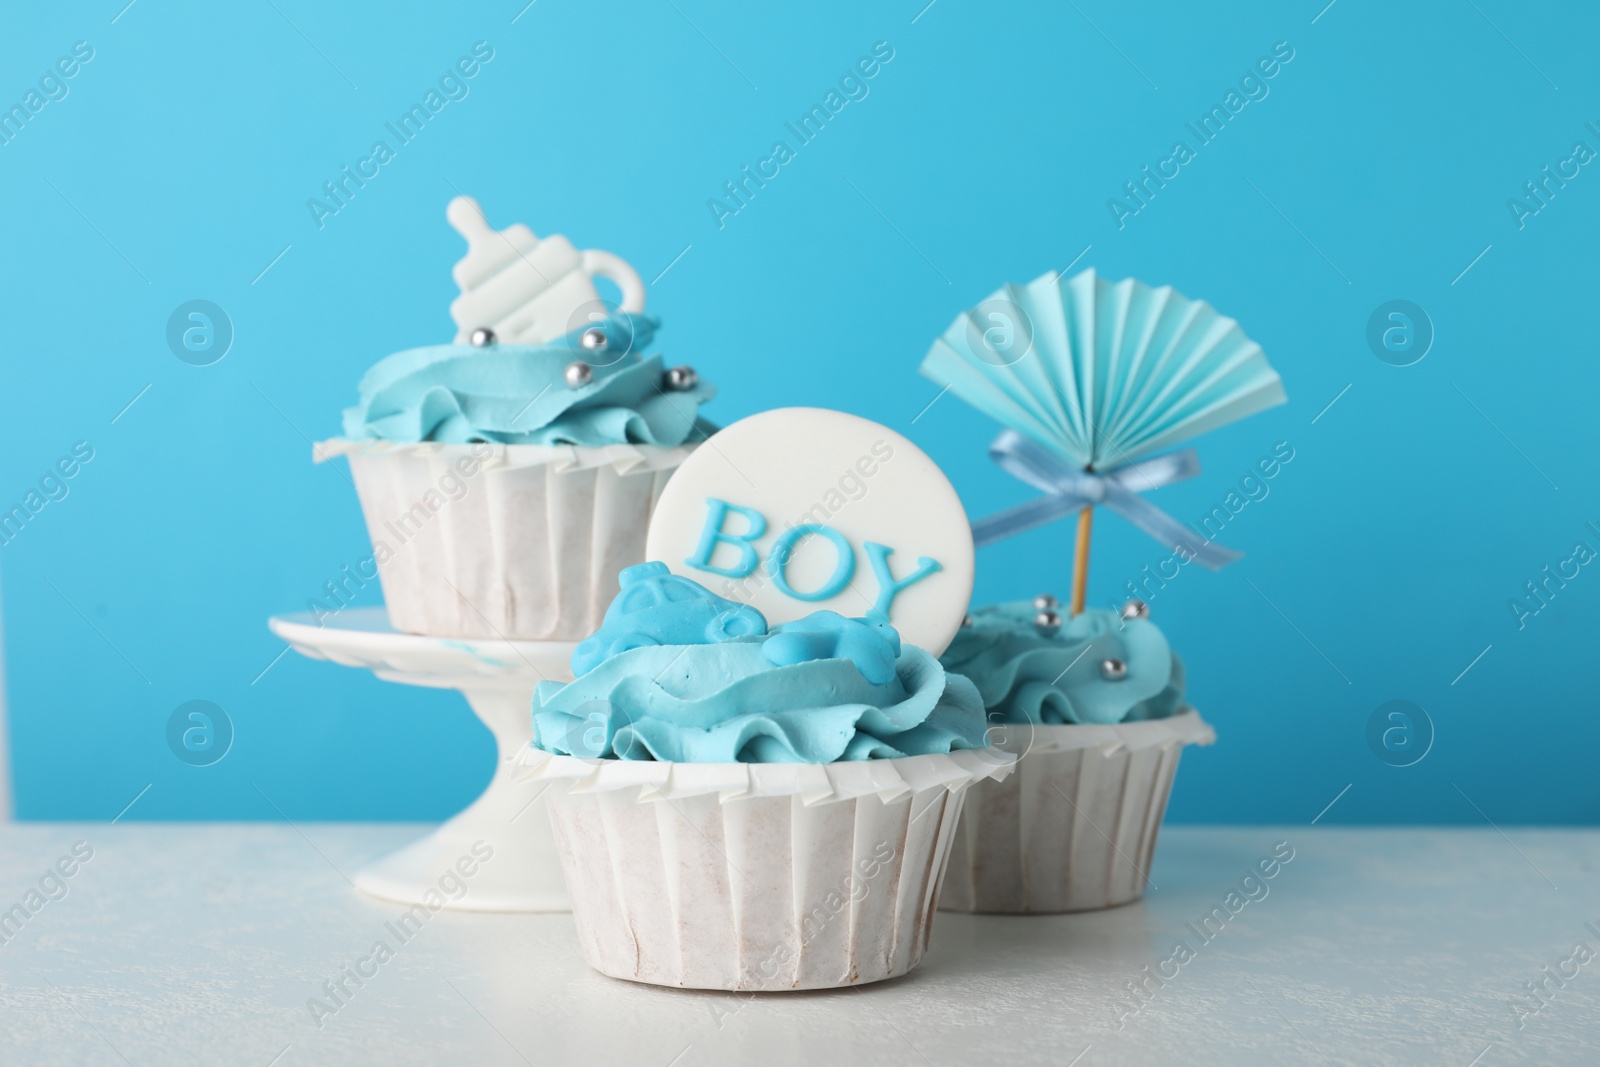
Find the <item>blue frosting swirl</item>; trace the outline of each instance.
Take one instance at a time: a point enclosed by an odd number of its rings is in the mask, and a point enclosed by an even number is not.
[[[898,633],[882,619],[849,619],[827,610],[770,630],[757,610],[721,599],[689,579],[670,575],[663,563],[646,563],[623,571],[622,588],[599,631],[574,655],[574,683],[541,682],[533,700],[534,745],[549,752],[585,757],[690,762],[826,762],[896,757],[986,747],[984,711],[977,691],[969,680],[946,672],[929,652],[901,645]]]
[[[715,387],[701,380],[685,391],[664,390],[662,356],[641,356],[652,340],[659,322],[643,315],[619,312],[597,326],[608,334],[609,346],[598,353],[582,348],[579,330],[543,345],[497,344],[483,347],[455,344],[410,349],[390,355],[369,369],[359,384],[359,403],[344,412],[343,433],[349,439],[376,439],[399,442],[490,443],[595,446],[615,444],[676,445],[701,441],[716,428],[699,417],[699,406],[715,396]],[[564,369],[578,359],[590,363],[593,380],[577,389],[565,384]]]
[[[1160,630],[1148,620],[1124,620],[1108,609],[1090,608],[1063,623],[1059,631],[1048,635],[1033,625],[1037,612],[1030,601],[993,605],[975,611],[940,660],[947,670],[968,676],[978,689],[991,721],[1047,723],[1110,723],[1165,718],[1185,709],[1183,667]],[[1126,665],[1126,676],[1115,680],[1105,677],[1100,664],[1111,658]]]

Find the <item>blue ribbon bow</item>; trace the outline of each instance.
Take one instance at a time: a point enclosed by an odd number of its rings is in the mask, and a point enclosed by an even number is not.
[[[989,446],[989,457],[1007,473],[1049,494],[972,523],[972,533],[977,548],[1065,517],[1092,505],[1103,504],[1173,550],[1186,549],[1194,562],[1214,571],[1242,557],[1240,553],[1195,535],[1193,531],[1141,497],[1139,493],[1194,477],[1201,472],[1197,452],[1190,448],[1100,472],[1077,470],[1051,451],[1010,429],[1002,431]]]

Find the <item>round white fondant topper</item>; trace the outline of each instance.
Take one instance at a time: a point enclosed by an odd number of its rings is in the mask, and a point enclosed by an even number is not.
[[[852,618],[880,612],[899,630],[903,642],[939,655],[948,646],[969,606],[974,576],[974,548],[968,519],[957,494],[939,467],[908,439],[880,424],[839,411],[787,407],[740,420],[709,438],[670,476],[647,531],[647,557],[725,597],[757,607],[774,626],[826,608]]]

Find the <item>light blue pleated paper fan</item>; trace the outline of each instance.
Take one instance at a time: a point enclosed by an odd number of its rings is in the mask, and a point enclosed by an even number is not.
[[[1105,282],[1092,268],[1064,281],[1052,272],[1022,287],[1007,285],[958,317],[929,350],[920,372],[994,419],[1058,453],[1079,468],[1111,469],[1287,400],[1280,377],[1234,320],[1218,314],[1208,303],[1184,297],[1169,287],[1153,288],[1136,280]]]

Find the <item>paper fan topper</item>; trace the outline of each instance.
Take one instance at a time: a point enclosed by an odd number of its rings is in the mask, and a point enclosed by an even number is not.
[[[1206,303],[1132,279],[1109,283],[1090,268],[1067,280],[1051,273],[1021,287],[1008,284],[957,318],[925,356],[920,372],[1007,427],[990,446],[991,457],[1011,474],[1045,491],[1048,495],[973,524],[979,546],[1076,513],[1080,516],[1073,586],[1073,615],[1083,609],[1091,510],[1098,502],[1112,508],[1170,547],[1187,549],[1195,561],[1215,570],[1239,555],[1204,539],[1139,496],[1140,492],[1199,474],[1199,460],[1192,449],[1150,457],[1159,451],[1287,400],[1281,380],[1260,349],[1235,322]]]

